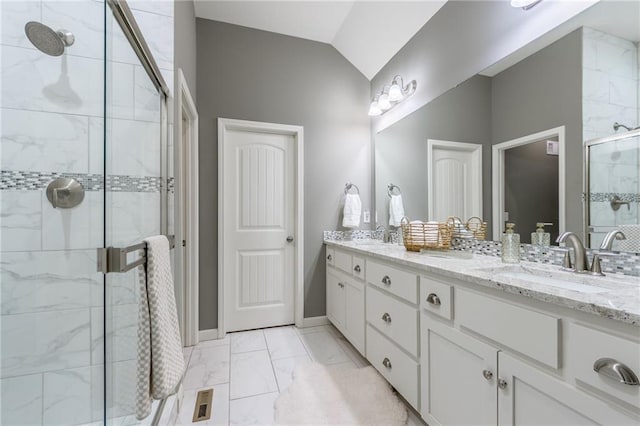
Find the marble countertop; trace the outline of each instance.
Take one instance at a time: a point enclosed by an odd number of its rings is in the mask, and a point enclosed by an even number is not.
[[[344,248],[375,258],[400,264],[486,287],[593,314],[640,327],[640,279],[637,277],[612,274],[602,277],[596,277],[563,271],[558,266],[529,262],[523,262],[513,265],[502,264],[500,257],[456,252],[450,252],[451,257],[438,254],[410,252],[400,245],[371,242],[367,243],[351,241],[333,241],[325,240],[325,245]],[[575,283],[575,289],[564,288],[556,284],[560,281],[567,282],[570,288]],[[601,292],[582,291],[581,287],[587,290],[593,289]],[[526,278],[535,272],[532,279]]]

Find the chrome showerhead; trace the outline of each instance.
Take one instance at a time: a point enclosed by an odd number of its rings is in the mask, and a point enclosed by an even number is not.
[[[53,56],[59,56],[63,54],[66,47],[71,46],[75,40],[74,34],[66,30],[60,30],[56,32],[49,27],[39,22],[31,21],[25,25],[25,32],[27,37],[35,47],[44,53]]]

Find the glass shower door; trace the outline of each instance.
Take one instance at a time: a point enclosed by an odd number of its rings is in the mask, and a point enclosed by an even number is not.
[[[0,371],[1,393],[0,423],[4,425],[75,425],[104,421],[104,363],[101,356],[104,276],[96,271],[96,248],[104,246],[104,136],[104,34],[105,2],[92,0],[4,1],[0,2],[1,27],[0,44],[0,135],[1,182],[0,187],[0,292]],[[62,39],[57,32],[62,30],[69,32]],[[81,186],[67,186],[71,179]]]
[[[164,98],[147,70],[149,65],[142,60],[133,48],[135,41],[122,27],[119,12],[115,9],[106,15],[106,67],[105,170],[106,189],[105,196],[105,243],[107,247],[127,247],[141,243],[146,237],[163,233],[163,210],[164,199],[162,195],[163,157],[164,102]],[[105,334],[106,424],[136,424],[135,414],[138,304],[140,294],[139,267],[126,272],[106,274],[105,291]],[[131,261],[140,256],[138,252],[128,254]],[[156,405],[144,423],[150,424]]]

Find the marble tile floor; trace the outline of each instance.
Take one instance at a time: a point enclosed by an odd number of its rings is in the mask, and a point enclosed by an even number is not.
[[[314,361],[338,368],[362,367],[369,364],[345,338],[331,324],[301,329],[290,326],[231,333],[225,339],[202,342],[194,347],[183,349],[188,366],[184,381],[184,396],[181,410],[177,417],[176,425],[191,425],[196,394],[201,389],[214,388],[212,415],[210,420],[194,423],[198,425],[269,425],[273,423],[274,403],[278,395],[291,384],[293,370],[297,365]],[[425,425],[410,409],[409,426]]]

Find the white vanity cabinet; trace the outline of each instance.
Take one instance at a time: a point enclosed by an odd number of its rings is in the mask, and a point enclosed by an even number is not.
[[[351,343],[361,354],[365,354],[365,283],[358,277],[364,274],[364,259],[353,259],[350,253],[332,249],[332,260],[327,257],[326,288],[326,310],[328,319]]]

